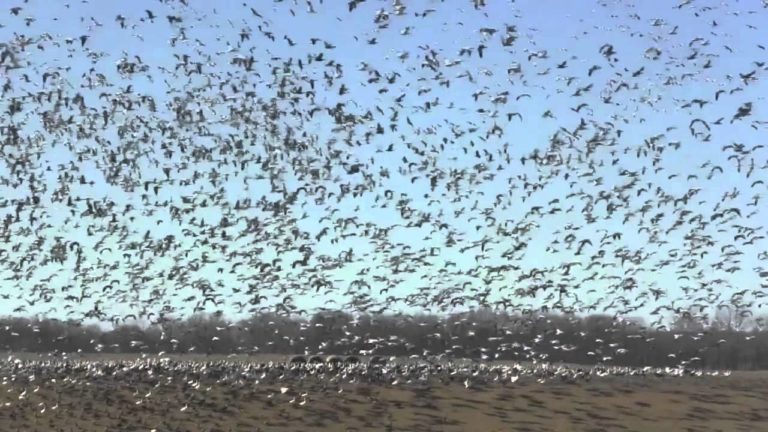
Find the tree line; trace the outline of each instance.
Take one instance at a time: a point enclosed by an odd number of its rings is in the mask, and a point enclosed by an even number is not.
[[[265,313],[237,321],[231,321],[220,315],[197,314],[185,319],[166,319],[152,324],[130,323],[107,329],[94,325],[83,325],[76,321],[12,317],[0,318],[0,351],[18,352],[151,353],[255,354],[261,353],[362,355],[470,358],[480,360],[540,361],[625,366],[673,367],[680,365],[710,369],[768,369],[768,332],[733,317],[744,315],[720,313],[715,321],[704,323],[684,314],[666,328],[646,328],[640,320],[619,319],[608,315],[573,316],[547,313],[517,315],[483,310],[445,315],[352,315],[339,311],[323,311],[306,318],[287,317],[279,314]]]

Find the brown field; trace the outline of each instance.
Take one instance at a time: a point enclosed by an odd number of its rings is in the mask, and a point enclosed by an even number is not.
[[[739,372],[728,377],[672,378],[608,377],[572,384],[553,381],[539,382],[529,377],[518,382],[466,388],[461,384],[402,385],[398,386],[310,380],[301,383],[267,384],[246,380],[236,384],[217,384],[214,379],[175,378],[170,384],[161,377],[157,386],[138,379],[133,383],[105,376],[97,380],[58,379],[53,383],[49,377],[14,377],[5,372],[0,379],[0,431],[239,431],[600,431],[768,431],[768,372]]]

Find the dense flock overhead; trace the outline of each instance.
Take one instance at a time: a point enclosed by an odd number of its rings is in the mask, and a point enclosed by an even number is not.
[[[0,185],[0,290],[3,312],[118,323],[138,319],[155,323],[196,312],[308,314],[320,308],[372,314],[423,311],[437,313],[482,307],[524,314],[536,311],[645,317],[656,328],[681,315],[706,321],[723,307],[763,324],[759,315],[768,287],[765,208],[768,155],[763,90],[768,56],[760,38],[768,12],[756,5],[692,1],[662,7],[658,17],[623,2],[594,2],[600,25],[575,19],[557,35],[542,32],[515,2],[503,2],[504,15],[489,13],[487,2],[421,2],[354,0],[344,5],[320,1],[233,2],[159,1],[120,5],[120,14],[83,2],[51,6],[51,12],[31,0],[12,5],[2,17]]]

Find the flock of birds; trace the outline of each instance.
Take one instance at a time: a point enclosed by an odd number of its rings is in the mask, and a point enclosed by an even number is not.
[[[759,139],[768,121],[759,117],[763,100],[755,90],[768,69],[765,59],[744,60],[717,23],[765,15],[764,9],[741,11],[686,0],[661,19],[611,8],[618,39],[636,40],[632,49],[573,34],[579,52],[538,46],[536,29],[510,23],[454,22],[475,42],[455,50],[408,42],[441,25],[440,7],[414,11],[402,1],[351,0],[339,20],[362,23],[334,39],[286,33],[298,15],[335,26],[329,4],[308,0],[304,12],[297,2],[243,3],[233,19],[193,2],[165,0],[103,20],[72,4],[67,13],[80,13],[81,34],[61,34],[29,13],[35,0],[11,7],[1,23],[14,34],[0,44],[3,118],[0,122],[0,267],[2,304],[16,314],[36,314],[119,324],[137,319],[159,324],[190,312],[307,314],[322,308],[367,313],[462,310],[483,307],[519,314],[543,309],[572,314],[607,313],[620,317],[647,314],[654,329],[681,315],[706,320],[725,307],[762,326],[757,310],[765,303],[768,273],[764,212],[768,150]],[[134,48],[168,34],[167,59]],[[755,39],[750,48],[764,54],[756,25],[741,29]],[[687,31],[673,20],[696,22],[696,38],[681,40]],[[474,14],[490,22],[484,1],[474,1]],[[375,62],[357,61],[357,53],[384,57]],[[717,74],[727,66],[742,68],[741,72]],[[547,140],[533,142],[536,130],[544,131]],[[686,122],[666,123],[669,116]]]
[[[75,359],[24,360],[15,358],[3,359],[4,376],[41,377],[47,380],[77,380],[83,383],[93,383],[100,379],[116,379],[129,385],[141,381],[157,386],[171,383],[168,377],[198,381],[211,380],[224,385],[240,383],[271,385],[277,384],[300,387],[302,381],[313,379],[325,384],[361,383],[408,386],[420,385],[434,380],[445,383],[461,383],[467,388],[492,384],[513,384],[521,380],[533,379],[541,383],[551,379],[573,383],[593,377],[618,376],[651,376],[660,378],[682,376],[729,376],[731,371],[703,371],[685,368],[617,367],[612,366],[578,367],[574,368],[541,363],[526,365],[518,363],[500,364],[465,362],[443,362],[405,361],[393,358],[362,359],[352,356],[336,359],[329,355],[321,361],[300,361],[294,358],[286,362],[261,362],[230,360],[196,361],[176,360],[165,358],[148,358],[129,360],[80,361]],[[149,401],[149,396],[142,396],[141,403]],[[27,385],[35,384],[32,379]]]
[[[527,387],[549,382],[565,393],[595,379],[612,380],[686,378],[729,376],[731,372],[694,370],[682,367],[638,368],[601,366],[587,367],[554,366],[550,364],[484,363],[451,360],[439,362],[376,357],[297,356],[285,361],[260,362],[247,359],[196,360],[153,356],[131,359],[98,360],[64,356],[32,359],[11,356],[0,360],[0,384],[5,390],[0,402],[0,421],[11,419],[13,430],[98,430],[102,429],[168,431],[204,430],[260,430],[310,428],[315,430],[349,424],[349,416],[363,418],[374,413],[379,403],[386,403],[383,395],[372,393],[370,389],[412,395],[414,401],[389,400],[393,408],[402,409],[402,404],[435,408],[434,403],[441,398],[432,392],[437,388],[460,389],[458,394],[481,393],[490,388],[503,392],[513,391],[534,413],[544,408],[541,400],[522,392]],[[506,399],[501,399],[505,409],[492,415],[507,420],[512,404]],[[388,430],[422,430],[426,426],[394,427],[390,418]],[[262,408],[257,409],[242,407],[243,399]],[[474,408],[487,411],[487,401]],[[322,406],[329,406],[339,413],[330,413]],[[459,396],[461,405],[471,403]],[[194,419],[191,426],[182,419]],[[231,420],[234,415],[240,419],[236,424]],[[103,407],[116,407],[112,413]],[[98,401],[99,409],[91,401]]]
[[[271,313],[295,317],[325,311],[408,316],[493,308],[532,321],[553,312],[568,315],[608,314],[618,322],[639,315],[653,331],[670,329],[677,318],[710,323],[724,310],[743,328],[764,329],[768,278],[764,195],[768,187],[764,80],[768,65],[761,37],[768,3],[744,11],[727,2],[683,1],[661,12],[624,2],[596,1],[591,22],[584,13],[555,35],[553,25],[525,17],[540,6],[507,4],[504,15],[484,0],[464,1],[456,14],[454,1],[415,6],[402,0],[351,0],[341,5],[321,0],[258,2],[199,2],[191,0],[140,0],[129,6],[20,0],[0,16],[0,280],[0,314],[57,317],[79,323],[163,325],[201,311],[233,318]],[[164,386],[184,389],[178,412],[187,412],[212,383],[238,389],[259,385],[275,390],[266,397],[301,407],[311,400],[307,385],[343,392],[343,384],[375,384],[382,388],[454,383],[467,389],[529,381],[577,383],[597,377],[729,376],[730,372],[693,370],[690,358],[668,368],[554,365],[540,362],[531,347],[529,364],[493,362],[493,353],[482,349],[484,362],[464,362],[445,352],[405,359],[373,357],[298,356],[279,362],[175,360],[150,356],[135,360],[9,359],[0,361],[1,420],[50,383],[70,390],[117,382],[133,390],[134,405],[151,406]],[[35,401],[36,419],[59,406]],[[572,349],[555,340],[562,332],[554,329],[553,349]],[[375,342],[396,344],[402,341],[391,335]],[[628,352],[621,344],[609,344],[616,353]],[[308,353],[324,351],[322,346],[301,348]]]

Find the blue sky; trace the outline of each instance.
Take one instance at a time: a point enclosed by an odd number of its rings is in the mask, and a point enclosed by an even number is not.
[[[588,238],[597,246],[604,230],[623,233],[621,240],[605,248],[610,256],[618,246],[650,257],[636,267],[639,288],[624,294],[632,305],[644,301],[636,297],[651,288],[666,292],[660,300],[649,299],[633,315],[646,314],[660,304],[683,306],[702,296],[699,285],[711,286],[723,302],[743,288],[759,290],[760,253],[766,251],[764,239],[738,246],[741,270],[731,273],[712,268],[741,225],[765,234],[759,206],[747,207],[755,193],[765,194],[765,186],[750,186],[766,176],[767,149],[752,152],[757,167],[748,179],[721,148],[735,142],[750,148],[764,142],[763,126],[751,122],[765,119],[765,68],[753,63],[766,61],[766,51],[757,45],[765,36],[766,9],[755,3],[690,2],[679,8],[667,2],[490,2],[486,9],[474,10],[471,2],[412,2],[401,16],[390,1],[366,1],[350,13],[345,2],[315,2],[312,15],[303,2],[190,2],[190,7],[153,1],[70,3],[30,0],[18,14],[1,17],[0,42],[21,34],[38,41],[18,55],[31,67],[5,72],[17,95],[43,90],[42,73],[63,67],[61,85],[83,95],[89,107],[106,103],[98,94],[131,90],[154,98],[159,109],[152,118],[173,120],[167,101],[188,91],[219,101],[203,107],[213,138],[188,130],[180,134],[198,144],[217,148],[229,133],[242,135],[242,130],[218,120],[229,113],[220,98],[228,93],[215,84],[234,77],[266,100],[275,96],[271,70],[292,58],[292,72],[306,90],[315,79],[315,103],[327,108],[344,101],[348,111],[361,115],[370,110],[375,120],[354,129],[356,140],[379,122],[387,131],[360,145],[347,146],[325,116],[315,121],[284,120],[316,142],[318,167],[326,157],[334,164],[328,190],[338,190],[338,183],[363,184],[362,175],[346,175],[342,164],[368,163],[367,172],[391,171],[364,195],[316,205],[311,198],[290,213],[297,221],[274,219],[255,211],[244,215],[261,217],[274,233],[282,222],[308,232],[314,253],[334,257],[352,247],[357,261],[324,274],[335,286],[327,293],[303,293],[288,284],[306,285],[306,277],[287,268],[276,283],[262,283],[260,290],[274,304],[293,292],[296,306],[309,310],[319,306],[351,308],[346,290],[355,278],[370,282],[375,302],[387,297],[378,294],[383,278],[402,279],[387,294],[395,297],[391,308],[425,312],[424,305],[408,304],[406,297],[422,288],[432,296],[444,292],[473,297],[466,284],[485,290],[482,281],[465,273],[475,266],[474,253],[459,250],[486,235],[496,241],[483,264],[521,266],[488,286],[491,301],[506,298],[521,305],[553,304],[549,291],[532,298],[518,296],[516,277],[534,268],[547,269],[545,278],[562,284],[585,305],[594,304],[600,312],[619,295],[608,290],[609,281],[584,281],[592,272],[574,266],[571,280],[556,269],[562,262],[587,262],[598,246],[579,256],[560,246],[570,225],[578,239]],[[188,313],[200,296],[189,284],[178,290],[157,276],[170,270],[172,259],[151,257],[146,282],[126,290],[126,296],[101,292],[104,281],[90,283],[74,273],[74,263],[38,265],[29,280],[3,282],[0,291],[9,294],[0,311],[9,313],[35,295],[34,284],[50,287],[50,301],[26,307],[22,312],[62,316],[67,294],[94,291],[94,296],[75,309],[86,310],[98,299],[113,313],[159,310],[164,303]],[[40,231],[50,246],[55,236],[81,243],[96,276],[105,273],[98,260],[126,287],[128,263],[113,234],[102,242],[114,251],[93,252],[101,235],[90,237],[68,217],[66,205],[50,202],[60,165],[76,159],[75,153],[101,144],[40,132],[40,121],[30,115],[24,131],[42,134],[42,163],[36,170],[48,185],[45,220],[53,227]],[[315,243],[314,236],[330,224],[320,220],[336,207],[332,219],[350,217],[384,228],[401,222],[395,199],[382,209],[385,189],[410,199],[409,207],[445,221],[457,232],[457,246],[447,248],[445,231],[430,236],[431,228],[391,228],[389,256],[399,255],[404,243],[416,250],[440,246],[440,252],[408,273],[393,275],[387,257],[359,231],[333,245],[329,236]],[[639,216],[622,223],[630,208],[639,209],[657,187],[676,198],[693,188],[701,188],[685,209],[709,219],[723,194],[735,189],[742,192],[726,206],[742,208],[743,217],[724,226],[711,225],[697,234],[713,239],[712,252],[679,274],[673,265],[659,269],[658,262],[687,250],[690,224],[666,234],[678,216],[671,207],[651,210],[642,224],[659,228],[666,245],[648,244],[648,234],[638,233]],[[227,314],[242,315],[233,304],[243,300],[239,278],[253,276],[253,269],[221,274],[215,270],[232,264],[221,252],[196,244],[192,216],[215,224],[225,210],[216,204],[187,214],[182,224],[171,222],[166,207],[131,222],[129,238],[139,240],[148,229],[155,240],[174,234],[187,260],[206,255],[219,262],[199,268],[191,277],[217,286]],[[539,170],[518,160],[536,149],[543,152],[561,127],[573,132],[582,119],[604,125],[607,121],[623,131],[613,150],[599,147],[592,156],[601,185],[592,184],[582,171],[561,166],[555,179],[527,198],[522,184],[538,182]],[[277,199],[256,163],[241,171],[212,161],[179,171],[179,152],[165,162],[179,179],[215,168],[225,179],[223,201]],[[651,183],[650,194],[637,196],[607,219],[604,205],[594,204],[599,223],[586,224],[580,211],[585,202],[567,194],[581,190],[595,196],[627,182],[618,172],[643,170],[638,183]],[[128,204],[146,211],[139,194],[106,182],[97,157],[86,157],[77,167],[94,185],[71,185],[69,195],[113,200],[119,209]],[[218,186],[183,186],[164,184],[151,202],[168,200],[178,206],[182,195],[214,193]],[[441,171],[444,182],[453,170],[466,170],[459,199],[441,187],[432,193],[428,176]],[[495,227],[474,228],[484,220],[483,209],[510,227],[536,222],[526,235],[500,237]],[[230,243],[233,250],[264,249],[258,261],[269,261],[277,254],[273,246],[248,237]],[[342,65],[343,75],[327,88],[322,76],[336,69],[307,61],[307,54],[324,51],[324,60]],[[163,180],[162,167],[142,157],[132,176],[143,181]],[[495,178],[467,180],[480,161],[473,151],[497,154],[488,165]],[[119,77],[115,65],[122,57],[133,61],[137,55],[150,72]],[[711,124],[723,117],[707,142],[689,132],[690,120],[701,117]],[[173,72],[183,54],[203,63],[204,74],[188,76]],[[636,148],[662,133],[656,145],[666,147],[654,167],[652,156],[635,157]],[[533,206],[550,209],[555,198],[564,211],[538,219],[525,216]],[[115,87],[87,89],[85,76],[102,73]],[[303,185],[284,160],[282,179],[289,191]],[[561,154],[577,159],[594,127]],[[0,198],[11,199],[29,195],[29,189],[0,186]],[[397,173],[408,162],[430,161],[426,173]],[[253,55],[256,61],[251,73],[231,63],[232,58]],[[752,101],[752,117],[729,123],[739,106]],[[516,26],[517,38],[509,48],[499,43],[507,25]],[[625,276],[630,265],[597,269],[599,276]],[[150,113],[116,111],[115,121],[127,123]],[[395,133],[388,128],[396,99],[403,94]],[[445,137],[444,149],[422,158],[409,147],[438,148]],[[423,63],[430,49],[437,53],[439,75]],[[101,132],[114,149],[120,143],[115,126]],[[500,255],[523,240],[528,245],[510,259]],[[497,171],[498,154],[506,147],[512,161]],[[599,52],[604,44],[612,44],[617,61],[611,62]],[[373,19],[387,10],[389,26],[381,28]],[[502,128],[501,137],[484,137],[494,123]],[[300,254],[292,250],[284,254],[285,268]],[[739,75],[755,70],[755,80],[743,84]],[[416,107],[437,99],[440,104],[426,112]],[[711,101],[702,107],[684,105],[695,98]],[[169,24],[165,15],[182,16],[184,24]],[[330,139],[340,154],[322,153]],[[375,69],[382,77],[378,83],[365,83]],[[448,260],[458,265],[449,272],[438,273]],[[29,248],[33,237],[13,239]],[[258,26],[274,35],[274,42],[261,35]],[[0,176],[9,177],[10,166],[0,166]],[[303,113],[311,107],[303,100],[296,109]],[[712,165],[724,169],[707,179]],[[115,21],[118,14],[125,18],[125,30]],[[559,253],[547,250],[559,238]],[[477,57],[479,44],[486,45],[483,58]],[[654,223],[647,222],[657,212],[665,213]],[[350,90],[339,97],[340,81]],[[400,74],[392,85],[385,80],[394,73]],[[500,193],[505,205],[492,206]],[[522,75],[507,72],[520,64]],[[5,263],[0,276],[13,274]],[[90,36],[81,50],[79,36]],[[472,50],[471,56],[459,54],[464,47]],[[611,104],[600,99],[611,92]],[[592,84],[577,97],[572,93]],[[13,205],[0,210],[12,215]],[[250,13],[253,6],[264,20]],[[630,87],[615,91],[623,81]],[[324,50],[323,40],[335,47]],[[147,19],[147,8],[157,17]],[[647,58],[658,49],[658,59]],[[727,90],[714,101],[717,90]],[[573,111],[582,102],[589,107]],[[466,132],[457,138],[451,130]]]

